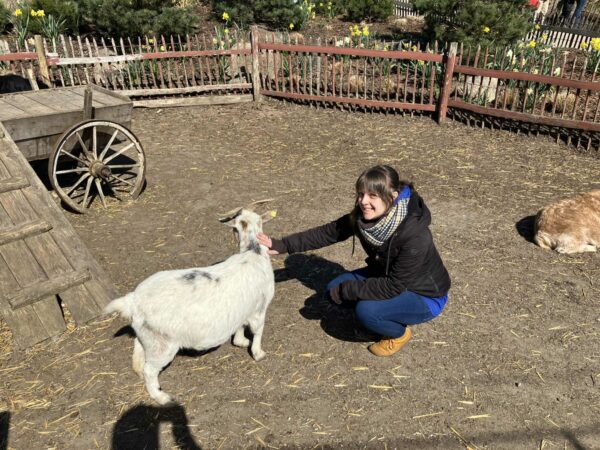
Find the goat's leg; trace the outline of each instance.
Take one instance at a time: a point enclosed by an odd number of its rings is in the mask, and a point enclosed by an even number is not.
[[[250,341],[249,339],[245,337],[245,326],[241,326],[236,332],[233,339],[233,344],[236,346],[246,348],[250,345]]]
[[[266,353],[262,349],[261,345],[262,337],[264,326],[265,315],[264,313],[254,317],[249,320],[249,325],[250,329],[253,334],[251,349],[251,353],[253,357],[256,361],[259,361],[265,357]]]
[[[150,396],[158,403],[162,405],[170,403],[171,399],[170,395],[160,389],[160,385],[158,380],[158,376],[161,370],[172,361],[178,350],[178,346],[162,335],[144,327],[135,330],[145,353],[145,362],[143,368],[143,372],[146,388]]]
[[[143,378],[143,371],[145,360],[144,348],[137,337],[134,340],[134,346],[132,360],[132,364],[134,372]]]

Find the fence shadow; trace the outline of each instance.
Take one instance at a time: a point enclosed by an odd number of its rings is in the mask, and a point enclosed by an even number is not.
[[[368,331],[356,320],[353,307],[337,306],[324,297],[327,283],[338,275],[346,271],[340,264],[329,261],[319,256],[303,254],[294,254],[287,257],[285,261],[285,268],[277,270],[275,274],[276,282],[280,282],[295,279],[299,281],[305,286],[316,292],[306,299],[304,305],[299,311],[302,316],[309,320],[319,320],[321,328],[329,335],[337,339],[352,342],[366,342],[377,340],[378,336]]]
[[[134,407],[125,412],[118,420],[113,429],[111,446],[111,450],[138,450],[163,448],[160,444],[160,424],[170,424],[175,444],[175,448],[183,450],[201,450],[201,448],[195,441],[188,426],[188,420],[183,407],[177,403],[163,407],[159,407],[141,404]]]
[[[0,412],[0,450],[5,450],[8,448],[9,430],[10,416],[10,412],[6,411],[2,411],[4,412]]]

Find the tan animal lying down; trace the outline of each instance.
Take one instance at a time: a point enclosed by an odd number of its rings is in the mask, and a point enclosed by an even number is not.
[[[534,240],[540,247],[555,250],[560,253],[595,252],[600,244],[600,189],[598,189],[558,201],[541,209],[536,216],[534,232]]]

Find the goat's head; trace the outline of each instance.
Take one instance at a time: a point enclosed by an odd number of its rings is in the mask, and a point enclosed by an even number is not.
[[[258,246],[256,239],[256,234],[262,231],[262,225],[276,216],[274,211],[268,211],[260,215],[253,211],[257,206],[271,201],[273,199],[266,199],[264,200],[256,201],[245,207],[236,208],[226,213],[220,215],[219,220],[229,226],[233,228],[234,235],[239,244],[241,251]]]

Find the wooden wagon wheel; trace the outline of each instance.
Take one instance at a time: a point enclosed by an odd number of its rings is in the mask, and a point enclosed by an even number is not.
[[[132,198],[136,198],[142,189],[145,177],[145,158],[143,148],[135,135],[125,127],[115,122],[103,120],[88,120],[77,124],[64,132],[54,147],[49,159],[48,172],[52,186],[63,202],[77,212],[84,213],[95,197],[99,197],[106,208],[106,194],[121,199],[120,193],[128,194]]]

